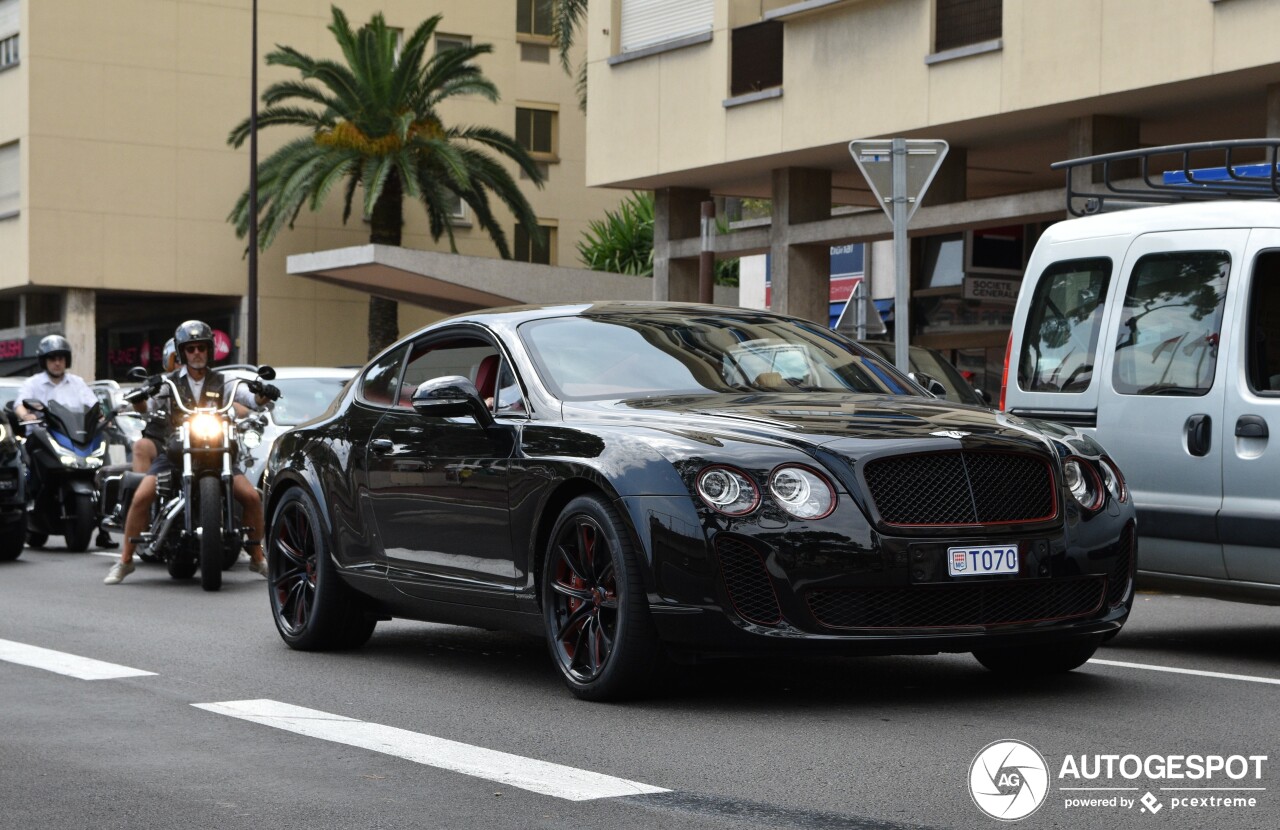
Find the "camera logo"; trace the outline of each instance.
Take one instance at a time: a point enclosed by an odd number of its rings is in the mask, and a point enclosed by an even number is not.
[[[1045,801],[1049,787],[1049,773],[1043,756],[1033,747],[1021,741],[1009,739],[994,742],[986,746],[975,757],[969,769],[969,790],[975,805],[988,816],[1001,821],[1017,821],[1034,813]]]

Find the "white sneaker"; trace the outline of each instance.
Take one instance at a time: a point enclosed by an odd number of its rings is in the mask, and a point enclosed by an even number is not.
[[[117,561],[112,567],[107,576],[104,580],[104,584],[111,585],[120,583],[125,577],[133,572],[137,568],[131,559],[129,562]]]
[[[255,561],[251,560],[249,566],[250,570],[259,574],[264,577],[269,577],[269,566],[264,556],[262,559]]]

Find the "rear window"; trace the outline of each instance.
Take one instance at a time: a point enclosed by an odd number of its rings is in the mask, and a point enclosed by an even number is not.
[[[1082,393],[1091,382],[1112,264],[1108,257],[1056,262],[1045,270],[1037,284],[1028,318],[1018,365],[1017,385],[1024,391]]]

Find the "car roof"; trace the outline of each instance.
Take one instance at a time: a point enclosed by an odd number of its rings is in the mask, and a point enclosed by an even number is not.
[[[360,369],[349,367],[291,367],[274,367],[276,372],[276,380],[307,379],[332,379],[347,380],[355,375]],[[244,377],[249,378],[256,377],[255,370],[239,367],[230,367],[221,369],[213,367],[218,370],[237,377]]]
[[[1128,210],[1121,210],[1073,219],[1056,223],[1047,228],[1041,238],[1042,243],[1055,243],[1109,236],[1121,236],[1170,231],[1226,228],[1280,227],[1280,203],[1252,201],[1211,201],[1166,205]]]

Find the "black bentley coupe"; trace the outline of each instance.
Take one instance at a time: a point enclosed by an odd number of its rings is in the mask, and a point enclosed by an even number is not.
[[[896,654],[967,652],[998,673],[1039,674],[1074,670],[1124,624],[1132,603],[1136,516],[1119,469],[1090,437],[1074,429],[938,400],[881,358],[819,325],[766,312],[685,304],[585,303],[479,311],[436,323],[389,347],[358,374],[326,413],[282,436],[270,457],[266,482],[271,601],[277,628],[288,645],[303,650],[358,647],[369,639],[378,620],[394,617],[526,630],[544,637],[564,680],[581,699],[612,699],[640,693],[665,664],[701,653],[802,652]]]

